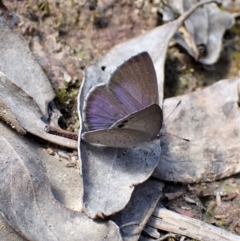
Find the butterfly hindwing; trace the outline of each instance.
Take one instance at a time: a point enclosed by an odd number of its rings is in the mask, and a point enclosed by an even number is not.
[[[101,145],[113,147],[122,147],[120,148],[128,147],[132,147],[136,146],[139,142],[145,142],[150,140],[158,134],[161,128],[162,122],[162,110],[157,104],[153,104],[141,110],[127,116],[118,121],[112,126],[108,129],[97,130],[83,133],[82,138],[83,140],[92,144],[96,144]]]

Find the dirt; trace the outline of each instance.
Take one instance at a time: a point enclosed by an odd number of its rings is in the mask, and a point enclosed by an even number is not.
[[[155,27],[158,21],[157,10],[159,4],[147,3],[143,9],[132,1],[109,1],[99,2],[95,10],[89,6],[92,1],[45,1],[30,0],[26,1],[5,1],[5,3],[10,10],[17,13],[21,18],[21,23],[16,27],[16,31],[20,32],[29,43],[31,49],[38,59],[41,65],[45,71],[55,90],[58,103],[63,115],[62,127],[72,131],[76,131],[80,128],[77,114],[77,96],[83,77],[83,71],[86,65],[93,62],[102,56],[113,46],[121,42],[138,35]]]
[[[56,100],[63,115],[61,122],[62,127],[72,131],[77,131],[79,127],[77,111],[77,97],[83,77],[83,71],[86,65],[93,62],[105,54],[111,47],[128,39],[136,36],[161,24],[161,20],[159,12],[161,0],[148,1],[114,0],[95,1],[57,0],[46,1],[34,0],[17,1],[3,1],[9,9],[21,17],[21,23],[16,27],[16,31],[20,32],[28,42],[31,49],[37,57],[39,62],[50,80],[57,96]],[[230,178],[212,183],[197,184],[190,186],[179,184],[167,183],[164,191],[165,195],[163,202],[166,207],[180,213],[197,218],[229,230],[240,235],[239,215],[240,211],[239,193],[240,175]],[[240,35],[239,20],[234,27],[226,32],[223,41],[224,45],[220,60],[213,66],[206,67],[196,62],[177,46],[171,47],[168,52],[165,68],[165,98],[191,92],[208,86],[219,80],[239,76],[240,62]],[[230,11],[240,11],[240,7],[236,3],[235,7],[229,6]],[[173,199],[169,200],[169,196],[173,195]]]

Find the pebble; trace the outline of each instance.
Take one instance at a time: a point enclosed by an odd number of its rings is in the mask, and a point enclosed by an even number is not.
[[[49,148],[46,149],[46,150],[49,155],[54,155],[55,153],[53,149]]]
[[[54,157],[58,160],[60,161],[60,155],[59,157],[58,153],[55,153]]]
[[[68,154],[62,151],[58,151],[58,155],[63,158],[65,159],[69,159],[70,157]]]
[[[71,162],[67,164],[66,163],[66,167],[70,167],[77,168],[77,163],[75,162]]]
[[[78,156],[72,156],[71,159],[73,161],[77,161],[78,160]]]

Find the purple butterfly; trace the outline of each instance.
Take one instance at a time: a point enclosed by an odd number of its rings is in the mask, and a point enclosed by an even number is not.
[[[162,126],[163,117],[162,110],[158,104],[158,90],[156,74],[152,60],[146,51],[130,58],[115,70],[111,75],[107,84],[101,84],[93,87],[89,92],[84,100],[83,113],[83,120],[84,124],[89,131],[83,133],[81,137],[85,141],[89,143],[112,147],[118,147],[123,148],[127,147],[131,148],[142,142],[148,141],[156,137]]]

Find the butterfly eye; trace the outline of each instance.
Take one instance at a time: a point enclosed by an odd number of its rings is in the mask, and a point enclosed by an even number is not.
[[[126,125],[123,124],[121,124],[117,126],[119,127],[117,128],[122,128]]]

